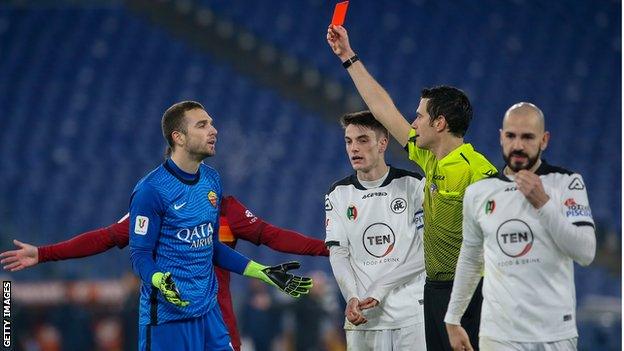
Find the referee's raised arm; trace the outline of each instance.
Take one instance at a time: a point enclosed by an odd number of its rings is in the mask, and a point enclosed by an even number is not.
[[[340,26],[330,25],[327,32],[327,41],[334,53],[338,56],[350,75],[359,93],[374,116],[390,133],[403,147],[407,144],[411,127],[409,123],[396,107],[390,96],[385,90],[368,72],[360,59],[350,47],[347,31],[344,27]]]

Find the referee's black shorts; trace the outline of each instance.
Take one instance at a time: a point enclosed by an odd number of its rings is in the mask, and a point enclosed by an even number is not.
[[[452,351],[449,340],[444,321],[445,316],[449,302],[453,284],[453,281],[434,281],[427,278],[424,289],[424,308],[425,328],[427,351]],[[471,344],[475,351],[479,349],[478,337],[482,302],[482,287],[483,279],[481,279],[465,313],[461,320],[461,324],[466,331],[470,339]]]

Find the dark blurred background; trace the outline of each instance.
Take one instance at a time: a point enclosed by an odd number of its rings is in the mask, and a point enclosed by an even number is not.
[[[364,107],[344,69],[325,43],[325,33],[336,1],[320,0],[194,0],[60,1],[2,1],[0,10],[0,252],[13,248],[12,238],[37,245],[53,243],[91,229],[114,223],[127,212],[130,191],[139,179],[163,160],[164,144],[159,121],[165,109],[179,100],[196,100],[203,103],[219,129],[218,155],[206,161],[221,172],[226,193],[236,196],[257,215],[274,224],[324,239],[323,195],[331,183],[351,172],[345,153],[338,116]],[[621,342],[621,1],[593,1],[487,0],[417,0],[373,1],[351,0],[346,22],[353,48],[394,99],[406,117],[413,118],[422,88],[447,83],[467,91],[476,112],[466,139],[498,166],[502,164],[497,135],[504,111],[518,101],[531,101],[543,109],[552,138],[544,157],[552,163],[577,171],[584,176],[598,232],[598,253],[591,267],[575,267],[580,350],[619,350]],[[13,280],[15,334],[19,350],[134,350],[135,282],[129,274],[128,250],[115,249],[95,257],[40,265],[17,273],[0,272],[4,280]],[[231,285],[247,351],[267,342],[273,350],[301,350],[306,329],[321,343],[309,349],[341,350],[342,305],[326,259],[290,256],[242,242],[236,248],[260,262],[275,263],[285,259],[301,259],[304,272],[319,276],[318,291],[301,305],[236,277]],[[254,309],[273,314],[265,316],[281,327],[262,334],[250,327]],[[389,161],[396,166],[413,169],[395,142]],[[305,311],[316,300],[318,316]],[[313,321],[298,321],[307,312]]]

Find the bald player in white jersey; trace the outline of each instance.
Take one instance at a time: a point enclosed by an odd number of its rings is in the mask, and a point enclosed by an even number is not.
[[[330,262],[336,279],[347,304],[345,327],[348,350],[367,351],[381,351],[426,350],[423,308],[424,273],[424,256],[422,243],[424,184],[424,179],[417,174],[388,166],[383,158],[388,142],[388,132],[368,110],[343,116],[341,123],[345,129],[345,140],[347,152],[355,173],[335,183],[326,196],[326,244],[330,251]]]
[[[595,254],[596,244],[594,224],[583,179],[580,174],[547,164],[540,156],[546,148],[550,135],[545,129],[544,116],[539,108],[529,103],[517,103],[506,112],[500,132],[500,140],[506,166],[499,176],[482,180],[468,187],[465,195],[463,227],[464,238],[457,266],[457,272],[445,320],[452,350],[473,350],[459,321],[484,271],[483,297],[479,345],[482,351],[528,350],[543,351],[576,350],[578,335],[576,327],[576,302],[573,267],[573,260],[584,266],[591,264]]]

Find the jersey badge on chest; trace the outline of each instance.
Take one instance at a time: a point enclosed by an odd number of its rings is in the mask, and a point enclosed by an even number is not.
[[[357,208],[352,204],[348,207],[346,214],[348,219],[354,221],[357,217]]]
[[[407,202],[405,199],[401,198],[397,198],[392,200],[391,205],[391,210],[396,214],[400,214],[400,213],[404,212],[407,207]]]
[[[212,205],[212,206],[216,208],[217,206],[218,198],[217,194],[213,191],[211,190],[207,195],[208,199]]]

